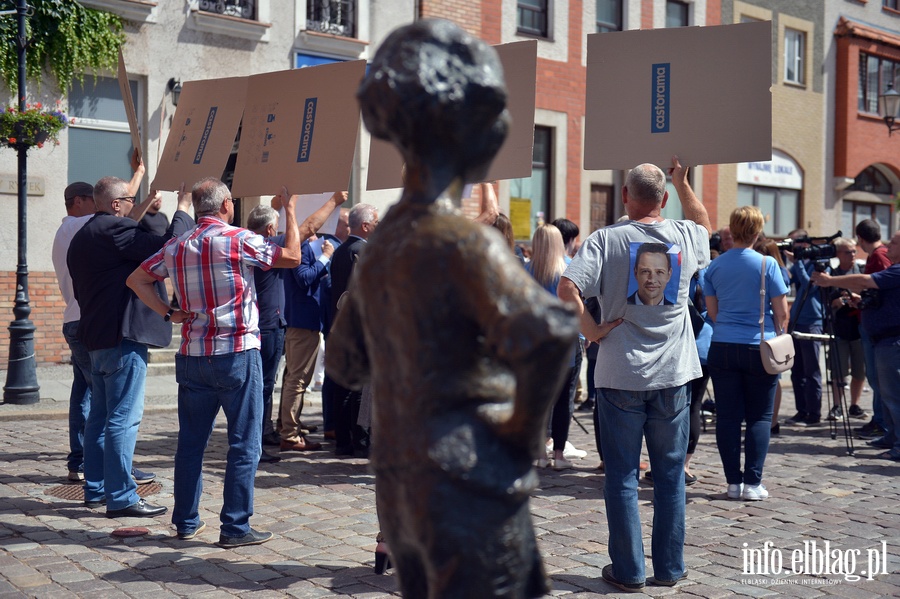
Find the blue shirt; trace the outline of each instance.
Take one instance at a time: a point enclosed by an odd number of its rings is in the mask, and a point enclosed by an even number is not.
[[[705,296],[715,296],[718,301],[718,311],[712,337],[712,342],[758,345],[760,341],[760,274],[763,258],[766,262],[765,277],[766,294],[764,323],[767,339],[776,336],[771,307],[771,299],[785,295],[788,291],[777,263],[772,257],[765,257],[751,249],[733,248],[712,261],[707,270],[704,285]]]
[[[862,324],[867,334],[874,339],[877,346],[883,339],[896,340],[900,335],[900,263],[891,266],[887,269],[870,275],[878,287],[877,291],[880,301],[877,308],[867,308],[861,311],[862,317]]]
[[[286,269],[272,268],[265,270],[257,268],[254,271],[254,280],[256,291],[257,303],[259,311],[259,330],[266,330],[286,327],[286,322],[284,316],[284,293],[283,276]],[[284,235],[279,235],[267,239],[278,246],[284,247]]]
[[[799,325],[807,326],[812,325],[822,325],[824,313],[818,286],[812,284],[810,276],[814,269],[815,263],[810,260],[795,261],[790,270],[796,290],[795,300],[791,308],[790,319],[794,326]]]

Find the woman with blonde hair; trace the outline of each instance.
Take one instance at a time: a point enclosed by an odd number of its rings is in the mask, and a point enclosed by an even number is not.
[[[752,249],[763,228],[764,217],[757,207],[743,205],[730,215],[729,227],[734,239],[734,246],[711,263],[707,270],[704,285],[708,314],[715,323],[708,356],[708,365],[715,390],[717,419],[716,440],[727,483],[727,498],[753,501],[767,499],[768,492],[762,482],[763,468],[768,449],[777,377],[766,372],[760,357],[761,277],[764,277],[765,292],[763,309],[765,338],[771,338],[788,327],[787,295],[788,290],[776,261]],[[744,469],[741,468],[741,422],[747,423],[744,441]]]
[[[551,224],[545,224],[538,227],[532,239],[532,258],[525,267],[538,283],[555,296],[560,278],[567,265],[565,246],[559,229]],[[577,355],[581,345],[580,337],[572,351],[563,386],[552,410],[550,421],[551,436],[553,441],[553,468],[559,470],[569,468],[573,465],[563,456],[568,435],[571,417],[574,409],[574,399],[578,373],[576,366]],[[546,465],[546,459],[541,459],[538,465]]]

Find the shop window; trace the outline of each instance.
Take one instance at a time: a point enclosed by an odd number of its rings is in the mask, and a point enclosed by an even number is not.
[[[891,220],[891,214],[890,205],[876,203],[852,201],[844,199],[842,203],[842,215],[841,230],[844,237],[852,238],[856,236],[855,232],[856,226],[861,220],[872,219],[879,223],[881,230],[881,239],[886,242],[891,238],[890,226]]]
[[[738,188],[738,206],[745,206],[750,205],[758,207],[765,217],[765,222],[763,232],[767,237],[783,237],[793,230],[799,228],[799,215],[800,193],[798,189],[788,189],[740,184]]]
[[[666,28],[683,27],[688,26],[689,22],[689,5],[685,2],[674,0],[667,0],[666,5]]]
[[[805,45],[806,35],[804,32],[793,29],[785,28],[784,53],[784,82],[800,85],[805,85]]]
[[[623,29],[622,6],[622,0],[596,0],[596,32],[607,32],[620,31]]]
[[[892,194],[892,185],[885,175],[879,170],[873,166],[870,166],[865,169],[855,178],[854,182],[848,189],[848,191],[864,191],[879,194]]]
[[[547,38],[549,37],[549,24],[550,0],[518,0],[517,5],[517,32]]]
[[[536,126],[534,136],[532,177],[527,178],[511,179],[510,184],[510,219],[513,225],[516,240],[530,240],[536,228],[541,225],[552,221],[555,217],[550,213],[551,199],[552,163],[552,143],[553,139],[552,128]]]
[[[130,164],[130,158],[133,151],[129,126],[118,82],[115,78],[85,76],[83,83],[74,82],[68,97],[69,111],[76,121],[68,128],[68,180],[94,183],[104,176],[115,176],[128,181],[133,175]],[[131,93],[135,101],[135,114],[143,114],[136,102],[139,97],[137,81],[130,81]]]
[[[886,90],[889,83],[893,85],[894,89],[900,90],[900,63],[871,54],[860,53],[858,103],[859,112],[878,114],[878,96]]]

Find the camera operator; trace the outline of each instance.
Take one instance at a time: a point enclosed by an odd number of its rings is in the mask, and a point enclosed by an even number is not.
[[[821,418],[822,390],[822,377],[819,362],[821,342],[803,339],[794,339],[795,359],[791,372],[791,380],[794,392],[797,413],[784,423],[788,425],[803,426],[820,424]],[[815,261],[807,258],[794,260],[789,272],[796,290],[795,300],[791,308],[790,319],[793,331],[804,333],[822,334],[824,313],[820,295],[810,277],[815,268]],[[794,240],[793,253],[785,252],[793,259],[795,253],[809,246],[809,242],[799,241],[809,239],[806,230],[799,229],[790,233],[790,238]]]
[[[834,405],[829,413],[828,420],[838,420],[843,416],[839,390],[844,384],[847,376],[851,375],[849,417],[865,418],[866,414],[859,405],[861,394],[866,378],[866,367],[860,334],[859,309],[849,303],[859,301],[860,296],[842,288],[833,288],[832,292],[828,295],[832,312],[832,322],[835,341],[836,367],[832,373],[834,388]],[[861,273],[855,260],[857,252],[856,243],[852,240],[841,237],[834,240],[839,265],[832,269],[832,276]]]
[[[896,232],[887,247],[887,256],[893,265],[882,271],[869,274],[850,274],[839,276],[831,276],[825,273],[814,273],[811,278],[818,286],[845,288],[852,291],[867,291],[862,300],[851,300],[862,307],[862,327],[873,343],[875,367],[881,388],[881,396],[886,428],[884,436],[869,442],[871,446],[888,450],[877,457],[900,462],[900,437],[897,433],[900,425],[900,232]],[[871,290],[877,290],[877,297],[871,297]]]
[[[873,396],[872,404],[873,414],[871,421],[859,428],[855,429],[858,437],[864,439],[875,439],[884,435],[885,427],[885,417],[882,409],[881,394],[879,382],[874,364],[874,347],[864,328],[861,331],[861,338],[864,354],[868,380]],[[888,248],[881,242],[881,227],[875,220],[867,219],[858,222],[855,230],[860,248],[868,254],[863,274],[873,274],[889,267],[891,263],[886,254]]]

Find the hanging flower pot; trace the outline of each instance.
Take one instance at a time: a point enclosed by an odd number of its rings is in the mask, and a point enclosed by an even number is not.
[[[29,148],[35,146],[41,148],[46,142],[51,141],[58,145],[58,136],[60,131],[69,125],[70,121],[60,107],[61,103],[57,102],[57,108],[52,110],[45,109],[41,103],[28,104],[23,112],[12,106],[0,113],[0,144],[13,148],[25,147]]]

